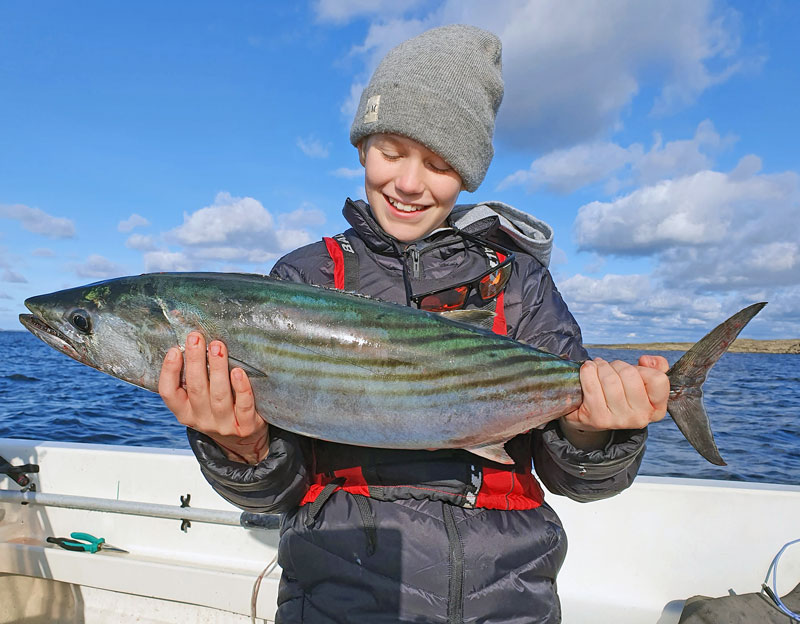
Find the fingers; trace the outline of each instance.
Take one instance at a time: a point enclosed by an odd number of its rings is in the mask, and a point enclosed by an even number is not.
[[[232,425],[230,418],[234,411],[234,402],[229,375],[227,351],[225,345],[219,341],[213,341],[209,344],[208,351],[208,408],[212,417],[220,426],[227,421],[228,427]]]
[[[234,394],[234,411],[237,430],[240,436],[245,437],[250,436],[265,424],[263,420],[257,413],[255,407],[255,401],[250,382],[247,376],[241,368],[235,368],[230,373],[230,381]]]
[[[207,361],[205,340],[202,335],[197,332],[190,332],[186,339],[184,355],[185,365],[185,376],[186,390],[193,415],[195,424],[188,424],[187,426],[195,427],[198,423],[205,421],[210,415],[208,366]]]
[[[588,430],[621,429],[639,429],[664,417],[669,388],[668,380],[662,371],[667,361],[659,356],[648,356],[647,366],[634,366],[621,361],[607,362],[600,358],[584,363],[580,371],[580,378],[584,396],[583,404],[571,418],[579,423]]]
[[[163,362],[158,385],[158,391],[168,409],[173,412],[181,424],[186,424],[190,407],[187,394],[181,384],[181,371],[183,367],[183,359],[180,349],[173,347],[167,353]]]
[[[650,355],[644,355],[639,358],[639,366],[647,368],[652,368],[664,373],[666,373],[669,369],[669,364],[666,358],[662,356]]]
[[[628,415],[628,428],[642,428],[648,425],[653,408],[649,399],[639,368],[630,364],[619,361],[614,361],[609,365],[617,373],[620,384],[619,394],[608,401],[610,409],[616,413]]]
[[[191,332],[187,337],[183,358],[178,348],[170,349],[165,358],[159,380],[159,391],[166,405],[181,423],[211,437],[225,452],[231,460],[255,464],[262,460],[268,452],[269,441],[267,424],[257,413],[251,384],[243,370],[238,368],[229,373],[228,353],[225,344],[217,340],[212,341],[206,350],[205,340],[199,332]],[[185,368],[185,390],[181,383],[181,368]]]
[[[653,408],[653,413],[651,416],[651,422],[656,422],[662,420],[666,415],[667,404],[669,399],[670,387],[670,381],[660,365],[658,370],[651,368],[639,366],[638,370],[646,390],[648,400]]]
[[[598,424],[598,415],[608,411],[602,385],[599,374],[597,361],[588,360],[581,367],[579,375],[583,394],[583,402],[579,409],[571,415],[574,419],[574,424],[579,424],[590,430],[598,430],[604,428]]]

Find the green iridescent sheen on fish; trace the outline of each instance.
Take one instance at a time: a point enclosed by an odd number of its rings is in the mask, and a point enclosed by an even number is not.
[[[161,364],[168,348],[183,345],[189,332],[199,330],[208,341],[219,339],[227,345],[231,366],[241,366],[250,377],[259,414],[270,423],[306,436],[355,445],[403,449],[463,448],[492,460],[509,463],[502,444],[518,434],[540,426],[576,409],[582,401],[578,364],[469,324],[480,312],[462,312],[449,317],[333,290],[254,275],[207,273],[158,273],[116,279],[27,299],[26,305],[33,314],[20,315],[21,322],[39,338],[78,361],[148,390],[156,391]],[[700,401],[701,420],[695,442],[712,461],[718,456]],[[693,399],[684,419],[695,428],[698,412]],[[691,398],[679,398],[684,406]]]

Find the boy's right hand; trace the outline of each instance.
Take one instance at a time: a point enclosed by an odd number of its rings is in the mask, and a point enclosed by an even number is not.
[[[181,382],[181,371],[184,363],[179,349],[174,347],[168,351],[163,364],[159,381],[159,393],[167,407],[183,425],[208,435],[225,451],[229,459],[245,463],[256,464],[268,454],[268,425],[256,412],[252,390],[248,377],[241,368],[235,368],[229,372],[227,350],[223,342],[211,341],[207,352],[204,337],[196,331],[188,335],[185,347],[185,389]]]

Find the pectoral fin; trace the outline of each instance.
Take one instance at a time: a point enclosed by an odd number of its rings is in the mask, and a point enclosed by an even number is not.
[[[466,450],[491,461],[503,464],[514,464],[514,460],[507,454],[504,447],[504,443],[497,443],[483,446],[467,448]]]
[[[245,371],[249,378],[256,378],[260,377],[263,378],[267,377],[267,374],[240,360],[229,355],[228,357],[229,367],[232,368],[238,367]]]

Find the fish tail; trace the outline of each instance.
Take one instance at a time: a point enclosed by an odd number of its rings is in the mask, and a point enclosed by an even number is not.
[[[717,465],[726,465],[720,454],[715,442],[703,401],[702,385],[705,381],[709,370],[726,351],[740,332],[755,315],[765,306],[767,302],[761,302],[746,307],[715,328],[688,350],[671,368],[667,374],[670,380],[670,394],[667,406],[667,411],[690,444],[708,461]]]

